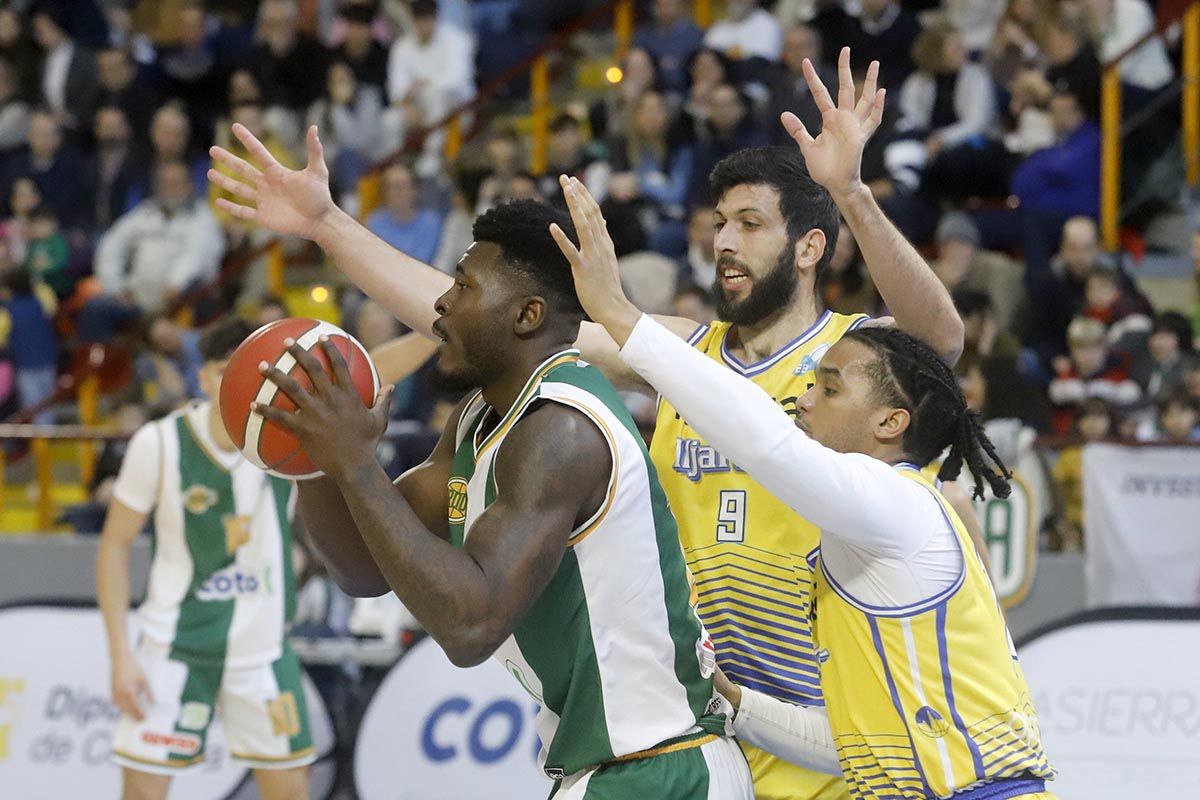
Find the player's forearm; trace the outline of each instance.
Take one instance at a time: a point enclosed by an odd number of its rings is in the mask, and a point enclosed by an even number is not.
[[[950,364],[956,361],[963,349],[963,326],[948,292],[922,257],[888,218],[875,201],[869,189],[863,186],[847,195],[834,195],[835,201],[858,245],[872,279],[900,328],[927,342]]]
[[[340,488],[358,531],[391,589],[446,652],[452,662],[460,666],[469,666],[484,661],[504,639],[495,632],[494,597],[480,565],[462,549],[454,547],[429,531],[380,467],[368,464],[341,482]]]
[[[390,246],[340,209],[335,209],[321,225],[313,238],[340,270],[366,294],[406,325],[424,336],[431,336],[431,326],[436,317],[434,302],[451,286],[452,278]]]
[[[129,544],[115,541],[102,536],[99,543],[96,568],[97,604],[103,617],[109,648],[110,657],[115,658],[131,651],[127,631],[126,617],[130,604],[130,572],[129,567],[131,548]]]
[[[310,542],[326,566],[332,578],[345,593],[356,597],[373,597],[387,593],[390,588],[358,532],[356,524],[337,485],[326,477],[297,482],[299,511]]]
[[[791,704],[742,687],[740,704],[733,721],[733,728],[739,738],[784,760],[827,774],[841,776],[842,772],[826,711],[820,707]]]

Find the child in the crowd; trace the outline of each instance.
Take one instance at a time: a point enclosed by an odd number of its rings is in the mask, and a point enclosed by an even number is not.
[[[1113,410],[1107,401],[1092,396],[1076,406],[1073,430],[1074,443],[1062,451],[1053,469],[1053,477],[1062,508],[1057,524],[1051,532],[1050,550],[1080,551],[1082,547],[1084,526],[1083,511],[1083,472],[1082,455],[1084,446],[1088,443],[1102,440],[1110,436],[1115,426]]]
[[[1155,423],[1151,429],[1141,431],[1139,438],[1145,441],[1151,441],[1181,444],[1200,441],[1200,401],[1191,395],[1184,386],[1173,388],[1161,396],[1157,404],[1157,415]]]
[[[74,279],[70,272],[70,247],[66,238],[60,231],[58,218],[48,206],[38,206],[30,215],[28,230],[29,237],[22,266],[29,271],[34,280],[46,284],[60,300],[68,296],[74,291]]]
[[[1070,431],[1075,405],[1090,397],[1100,397],[1119,410],[1133,406],[1141,397],[1141,387],[1130,378],[1129,357],[1110,348],[1107,342],[1104,324],[1097,320],[1081,317],[1071,321],[1067,333],[1070,356],[1057,358],[1054,363],[1056,375],[1049,384],[1048,395],[1053,407],[1052,428],[1055,433],[1064,434]]]

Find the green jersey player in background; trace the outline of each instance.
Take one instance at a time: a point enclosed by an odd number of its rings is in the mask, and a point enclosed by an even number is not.
[[[263,473],[240,454],[224,429],[215,401],[195,402],[139,430],[131,440],[119,474],[101,536],[97,566],[98,602],[106,624],[111,660],[113,700],[122,714],[114,736],[114,759],[122,768],[125,800],[163,800],[173,777],[204,762],[208,729],[219,713],[232,758],[252,768],[264,800],[307,798],[307,765],[314,761],[299,662],[284,638],[294,608],[295,590],[291,559],[291,520],[295,506],[293,483]],[[199,341],[205,362],[200,374],[201,387],[210,398],[217,398],[223,370],[233,351],[254,328],[240,319],[226,319],[210,328]],[[153,511],[154,552],[145,599],[138,610],[139,641],[128,642],[126,618],[130,598],[129,549]]]
[[[338,583],[351,594],[376,595],[393,590],[459,667],[496,658],[537,702],[542,767],[553,780],[555,800],[653,797],[662,800],[750,800],[750,772],[737,744],[725,735],[723,717],[708,713],[715,660],[711,642],[695,614],[675,523],[638,430],[612,386],[572,348],[583,316],[566,261],[548,231],[551,223],[570,229],[570,219],[542,203],[520,201],[494,208],[475,221],[474,243],[458,265],[453,286],[437,300],[440,370],[466,387],[480,387],[459,404],[429,460],[392,483],[375,460],[375,446],[386,425],[387,392],[371,410],[353,393],[343,359],[325,342],[334,373],[331,379],[312,355],[292,345],[290,351],[313,380],[311,392],[273,367],[264,373],[297,403],[296,413],[262,407],[265,419],[296,433],[326,477],[300,483],[300,505],[307,529]]]

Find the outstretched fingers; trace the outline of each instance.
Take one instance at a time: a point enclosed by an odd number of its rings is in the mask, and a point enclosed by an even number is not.
[[[320,142],[318,129],[316,125],[313,125],[308,128],[306,139],[307,159],[307,169],[320,173],[327,174],[328,170],[324,157],[322,143]]]
[[[814,66],[810,60],[806,58],[803,62],[803,72],[814,100],[819,111],[823,114],[836,108],[828,89],[818,75]]]
[[[855,114],[861,123],[869,119],[876,96],[878,84],[878,78],[880,66],[878,61],[872,61],[868,67],[862,93],[855,108]]]
[[[813,138],[801,120],[793,112],[783,112],[780,119],[788,135],[799,144],[802,150],[814,142]]]
[[[279,163],[260,140],[244,126],[236,122],[232,127],[232,131],[235,136],[243,145],[255,160],[264,168],[269,168],[273,166],[280,166]]]
[[[258,194],[256,187],[238,180],[215,169],[210,168],[207,173],[208,180],[223,190],[235,196],[253,203],[257,201]]]
[[[855,105],[855,90],[850,61],[850,49],[847,45],[840,50],[838,60],[839,94],[838,108],[845,110],[853,109]]]

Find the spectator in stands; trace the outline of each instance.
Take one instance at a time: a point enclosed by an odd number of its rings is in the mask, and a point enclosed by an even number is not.
[[[181,162],[169,162],[156,166],[154,198],[143,201],[120,218],[102,238],[96,252],[95,271],[105,293],[85,304],[79,325],[81,337],[90,341],[106,341],[141,315],[158,313],[168,308],[188,288],[215,279],[224,250],[224,239],[216,219],[207,205],[195,196],[188,167]]]
[[[159,67],[165,77],[164,96],[182,101],[194,131],[203,131],[206,138],[215,123],[221,109],[223,73],[215,43],[208,35],[205,8],[201,2],[184,2],[175,8],[175,26],[177,38],[174,45],[161,49],[158,59]]]
[[[1019,72],[1044,66],[1045,56],[1039,38],[1042,26],[1049,12],[1047,5],[1034,0],[1007,0],[984,59],[993,78],[999,85],[1006,86]]]
[[[380,120],[382,112],[382,99],[378,89],[372,85],[359,83],[352,68],[345,62],[333,62],[328,71],[325,96],[315,102],[308,112],[307,125],[318,125],[325,152],[326,162],[332,166],[332,186],[338,197],[355,192],[358,180],[366,171],[372,162],[386,155],[381,148],[380,135]]]
[[[1049,15],[1042,28],[1042,40],[1048,63],[1045,69],[1043,94],[1047,103],[1054,87],[1066,87],[1079,98],[1084,112],[1090,119],[1098,120],[1100,111],[1100,63],[1090,39],[1086,19],[1075,9],[1061,7]]]
[[[412,30],[394,42],[390,51],[388,65],[388,94],[394,106],[411,96],[416,99],[425,123],[432,123],[440,120],[453,108],[475,97],[474,68],[474,43],[469,34],[453,25],[438,21],[438,5],[436,0],[414,0],[411,6]]]
[[[841,35],[832,40],[849,47],[855,58],[865,64],[877,59],[880,63],[879,85],[891,92],[899,88],[915,67],[912,56],[912,48],[921,29],[920,23],[913,12],[903,9],[899,0],[863,0],[859,17],[845,17]]]
[[[4,241],[5,249],[4,253],[15,265],[24,261],[29,234],[30,214],[42,204],[43,200],[41,192],[31,177],[20,177],[14,181],[9,192],[7,207],[10,215],[0,226],[0,240]]]
[[[1108,345],[1104,325],[1096,320],[1080,317],[1072,321],[1066,332],[1070,357],[1060,356],[1054,360],[1055,376],[1048,387],[1048,395],[1053,407],[1051,423],[1054,433],[1066,433],[1070,429],[1074,406],[1088,397],[1101,397],[1119,410],[1131,407],[1141,399],[1141,388],[1129,377],[1129,357],[1112,351]]]
[[[142,142],[147,137],[153,115],[160,103],[160,88],[157,80],[149,69],[138,67],[130,57],[127,51],[121,48],[109,48],[99,52],[96,58],[99,89],[97,101],[98,107],[114,106],[123,110],[135,136]]]
[[[182,326],[166,315],[156,315],[149,320],[145,328],[145,336],[148,349],[137,358],[136,372],[144,384],[152,384],[157,387],[158,397],[154,398],[157,404],[168,407],[175,407],[185,400],[204,397],[198,374],[205,363],[199,346],[200,330]]]
[[[424,263],[432,263],[437,252],[443,221],[441,216],[432,210],[420,208],[417,203],[417,182],[411,168],[398,162],[387,168],[382,176],[384,206],[368,216],[367,226],[372,232],[397,249]]]
[[[18,11],[10,5],[0,6],[0,57],[7,61],[14,69],[17,95],[28,102],[34,102],[41,96],[40,79],[40,68],[41,56]]]
[[[45,289],[41,290],[27,269],[19,268],[6,273],[0,286],[0,296],[9,319],[8,343],[11,360],[14,366],[19,408],[26,409],[42,401],[54,391],[57,377],[58,341],[51,320],[54,308],[53,297]],[[53,412],[48,408],[32,417],[35,424],[49,424],[53,422]]]
[[[19,94],[19,87],[17,83],[17,75],[11,63],[0,57],[0,161],[11,155],[27,141],[30,110],[28,105]]]
[[[1167,392],[1183,385],[1186,370],[1195,359],[1195,352],[1191,324],[1184,315],[1172,310],[1156,315],[1144,348],[1135,353],[1131,374],[1143,389],[1146,398],[1152,402]]]
[[[285,301],[281,297],[271,294],[266,294],[259,301],[252,318],[257,327],[289,317],[289,311]]]
[[[232,108],[230,122],[243,125],[259,139],[275,159],[285,166],[292,167],[295,163],[294,157],[279,135],[264,124],[264,110],[261,104],[253,102],[244,102]],[[236,221],[225,212],[216,208],[216,200],[222,198],[232,199],[232,195],[220,189],[214,184],[208,183],[208,199],[221,223],[230,231],[244,231],[246,226]],[[217,143],[244,158],[250,157],[244,146],[231,134],[229,125],[221,125],[217,131]]]
[[[44,54],[40,80],[41,96],[46,106],[62,126],[75,130],[87,125],[96,100],[98,88],[94,53],[73,40],[67,32],[65,12],[57,5],[45,3],[36,6],[32,19],[32,26],[34,38]]]
[[[1155,441],[1174,444],[1185,444],[1200,441],[1200,401],[1190,395],[1184,387],[1180,386],[1166,392],[1157,402],[1157,415],[1153,429],[1139,431],[1139,439],[1146,441]]]
[[[65,236],[60,231],[58,221],[52,210],[45,206],[39,206],[30,213],[29,224],[29,236],[22,268],[28,271],[35,283],[45,284],[59,300],[73,294],[75,280],[70,271],[70,246]]]
[[[593,137],[598,141],[611,140],[626,134],[637,101],[646,91],[660,91],[659,72],[653,56],[643,48],[633,46],[626,55],[621,66],[621,81],[589,108],[589,120]]]
[[[383,98],[386,90],[388,67],[388,50],[375,38],[373,28],[376,11],[374,3],[350,3],[343,6],[339,14],[345,24],[344,40],[334,51],[335,58],[349,64],[359,83],[374,87]]]
[[[1103,63],[1114,60],[1156,28],[1154,12],[1145,0],[1086,0],[1083,4],[1098,42],[1098,56]],[[1151,94],[1161,89],[1173,79],[1174,71],[1162,39],[1151,38],[1120,61],[1119,72],[1123,83],[1145,94]],[[1146,97],[1137,104],[1143,104],[1150,98]]]
[[[1004,146],[1017,159],[1054,145],[1055,135],[1048,109],[1049,99],[1053,93],[1042,72],[1030,69],[1018,73],[1008,85],[1010,95],[1009,110],[1013,123],[1012,128],[1004,135]]]
[[[753,94],[760,97],[772,64],[780,61],[783,45],[783,33],[777,20],[766,10],[757,6],[756,0],[727,0],[726,7],[727,16],[712,25],[705,36],[704,43],[707,47],[720,51],[737,64],[739,81]]]
[[[37,185],[47,205],[54,209],[65,226],[72,228],[84,224],[88,215],[88,195],[91,189],[86,184],[86,171],[75,150],[64,144],[59,123],[52,112],[42,109],[33,112],[30,117],[28,147],[11,158],[3,183],[6,195],[14,180],[23,176],[31,177]]]
[[[749,113],[748,99],[731,84],[722,84],[710,93],[708,115],[709,139],[697,145],[691,184],[688,196],[690,206],[702,205],[711,202],[708,181],[708,175],[718,162],[735,152],[749,148],[767,145],[767,136],[755,124]]]
[[[1200,360],[1194,360],[1185,365],[1183,373],[1183,384],[1190,396],[1200,402]]]
[[[803,73],[803,63],[806,58],[811,61],[825,86],[836,86],[836,75],[823,61],[823,47],[820,33],[812,26],[801,25],[788,29],[785,35],[782,62],[774,71],[762,117],[761,127],[771,133],[773,144],[789,144],[793,141],[779,121],[780,115],[787,110],[798,116],[812,136],[817,136],[822,128],[822,118],[810,91]]]
[[[127,207],[132,208],[152,193],[152,180],[156,166],[165,163],[183,162],[189,166],[194,190],[197,196],[204,196],[208,192],[207,170],[210,165],[210,160],[194,151],[192,144],[192,132],[191,123],[182,106],[175,102],[169,102],[158,109],[152,117],[149,133],[150,151],[141,158],[141,173],[136,181],[130,186]]]
[[[709,133],[707,125],[709,115],[711,94],[718,86],[735,83],[734,68],[732,62],[716,50],[701,48],[693,56],[688,66],[689,88],[676,123],[677,127],[671,137],[674,141],[691,142],[707,139]]]
[[[298,9],[295,0],[264,0],[260,7],[256,34],[257,42],[250,62],[263,87],[265,100],[301,114],[319,97],[328,61],[328,53],[318,40],[300,30]]]
[[[654,0],[652,22],[643,26],[636,32],[633,42],[634,46],[645,50],[657,63],[663,90],[671,94],[683,96],[687,89],[688,78],[686,68],[691,57],[703,43],[704,35],[700,28],[688,17],[685,0]]]
[[[905,160],[914,171],[924,171],[923,188],[938,196],[964,197],[969,195],[1006,196],[1008,187],[1007,153],[990,135],[995,116],[995,90],[987,71],[980,65],[968,62],[961,36],[947,23],[938,23],[927,28],[916,38],[912,57],[918,69],[906,78],[901,88],[899,102],[901,116],[896,128],[902,140],[892,145],[890,158]]]
[[[1121,283],[1121,275],[1114,266],[1097,266],[1089,273],[1086,280],[1083,316],[1100,321],[1106,326],[1109,342],[1122,349],[1129,350],[1128,341],[1145,337],[1150,329],[1151,323],[1138,295],[1125,296]]]
[[[679,263],[677,284],[681,286],[696,286],[707,291],[711,289],[716,277],[713,212],[711,205],[698,205],[693,207],[688,219],[687,236],[687,254]]]
[[[563,174],[580,179],[600,203],[606,197],[611,169],[606,161],[595,157],[588,149],[581,122],[572,113],[564,112],[552,119],[549,126],[550,134],[547,149],[547,170],[540,183],[541,194],[556,204],[565,205],[558,183],[558,176]]]
[[[102,231],[107,229],[115,219],[128,209],[131,188],[144,166],[137,163],[132,143],[132,128],[124,110],[116,105],[100,107],[95,116],[94,125],[95,151],[91,161],[88,182],[93,188],[91,226],[94,230]]]
[[[1053,468],[1053,476],[1061,509],[1060,515],[1051,531],[1050,549],[1057,551],[1078,552],[1082,550],[1084,525],[1083,506],[1083,474],[1082,451],[1086,444],[1103,440],[1114,434],[1116,428],[1113,410],[1104,399],[1092,397],[1084,400],[1075,408],[1072,429],[1073,443],[1062,450]]]
[[[670,122],[669,109],[663,95],[652,90],[644,93],[635,103],[631,122],[625,135],[611,144],[609,161],[614,173],[631,173],[636,181],[635,194],[646,203],[651,248],[663,254],[677,255],[686,248],[685,203],[692,175],[693,150],[686,146],[672,146],[668,138]]]
[[[980,249],[980,234],[978,228],[969,215],[960,211],[946,213],[939,224],[936,233],[937,258],[929,264],[940,280],[952,294],[961,289],[977,290],[989,296],[996,326],[1001,331],[1014,331],[1018,313],[1026,304],[1021,265],[1001,253]]]
[[[672,313],[676,316],[692,320],[702,325],[708,324],[716,320],[716,310],[710,293],[704,288],[691,284],[681,284],[675,294]]]

